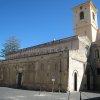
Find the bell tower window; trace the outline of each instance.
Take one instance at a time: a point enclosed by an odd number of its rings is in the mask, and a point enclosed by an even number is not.
[[[95,16],[94,12],[92,12],[93,20],[95,20]]]
[[[82,12],[84,11],[80,12],[80,20],[84,19],[84,12]]]

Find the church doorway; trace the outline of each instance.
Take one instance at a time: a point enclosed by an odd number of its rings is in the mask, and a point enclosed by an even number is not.
[[[17,87],[20,88],[21,88],[22,84],[22,73],[18,73],[17,80]]]
[[[74,76],[74,91],[77,91],[77,73],[75,71]]]

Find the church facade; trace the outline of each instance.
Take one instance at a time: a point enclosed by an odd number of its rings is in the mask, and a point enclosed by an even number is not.
[[[90,1],[83,4],[81,4],[73,8],[74,16],[74,31],[76,35],[74,36],[58,40],[53,41],[35,46],[28,48],[22,49],[18,51],[14,52],[10,52],[6,57],[6,60],[4,60],[0,61],[0,86],[23,88],[36,90],[57,91],[64,91],[62,92],[71,91],[90,90],[94,90],[100,89],[100,53],[100,30],[98,29],[97,14],[97,9],[91,1]]]

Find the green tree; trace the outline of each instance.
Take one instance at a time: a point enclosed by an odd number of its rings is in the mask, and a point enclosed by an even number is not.
[[[10,37],[3,45],[3,49],[1,49],[1,53],[0,56],[5,58],[6,56],[6,54],[9,54],[7,53],[19,50],[20,46],[19,40],[14,36]]]

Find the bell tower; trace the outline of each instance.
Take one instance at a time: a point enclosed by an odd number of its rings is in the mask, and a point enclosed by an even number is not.
[[[97,17],[97,9],[91,1],[87,1],[89,2],[84,3],[73,8],[74,14],[74,33],[75,31],[76,35],[81,36],[87,36],[91,42],[95,42],[96,40],[97,32],[98,28]]]

